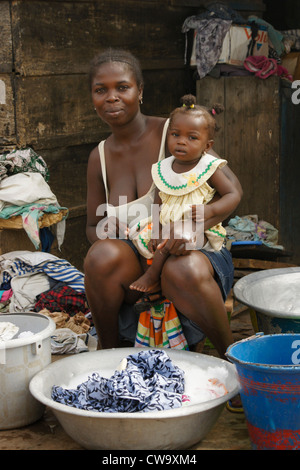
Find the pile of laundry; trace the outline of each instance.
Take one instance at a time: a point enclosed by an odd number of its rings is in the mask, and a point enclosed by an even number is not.
[[[185,35],[186,40],[185,55],[184,60],[185,64],[190,64],[190,60],[192,52],[195,33],[195,59],[198,77],[201,79],[208,75],[216,77],[223,75],[249,75],[254,74],[258,77],[264,79],[271,75],[276,75],[291,81],[294,79],[286,68],[281,65],[283,57],[291,51],[300,51],[300,30],[277,31],[271,24],[256,16],[252,15],[246,19],[233,9],[223,2],[212,2],[206,4],[204,13],[187,17],[182,26],[182,31]],[[240,66],[219,62],[225,37],[232,26],[247,26],[251,28],[252,35],[247,54],[247,60]],[[268,35],[268,52],[264,55],[253,55],[254,46],[257,41],[256,39],[259,29],[266,31]]]
[[[57,327],[53,344],[53,353],[60,354],[88,350],[88,343],[91,339],[89,333],[91,329],[91,316],[85,295],[84,280],[84,275],[67,261],[48,253],[37,251],[15,251],[0,255],[0,313],[7,313],[14,314],[28,312],[38,312],[48,316],[53,319]],[[86,346],[78,343],[82,338]]]
[[[286,78],[292,82],[293,78],[288,72],[286,68],[279,64],[276,59],[271,58],[267,58],[264,56],[248,56],[244,62],[244,66],[248,71],[253,72],[256,77],[263,79],[265,79],[272,75],[276,75],[281,77]]]
[[[15,150],[11,152],[0,155],[0,219],[12,219],[21,215],[23,227],[33,244],[35,249],[39,249],[43,242],[42,250],[46,246],[50,252],[49,247],[53,241],[54,237],[49,227],[39,228],[39,219],[45,214],[61,214],[56,225],[55,225],[57,242],[59,249],[63,242],[65,231],[65,220],[68,215],[68,209],[60,206],[56,197],[48,185],[49,173],[46,163],[43,158],[35,153],[31,148],[20,150]]]
[[[284,249],[283,245],[278,245],[278,236],[279,238],[278,230],[271,223],[259,219],[258,215],[247,215],[242,217],[236,216],[228,221],[228,226],[225,227],[228,241],[227,246],[230,250],[230,246],[233,242],[242,241],[250,241],[259,242],[271,248]]]
[[[87,380],[70,389],[55,385],[53,386],[51,397],[56,402],[84,410],[90,411],[111,412],[145,412],[175,409],[182,406],[182,398],[185,388],[184,371],[174,364],[164,350],[143,350],[135,354],[129,356],[123,360],[118,368],[110,378],[103,377],[97,372],[92,373]]]

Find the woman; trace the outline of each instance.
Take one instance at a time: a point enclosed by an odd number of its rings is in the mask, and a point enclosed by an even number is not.
[[[86,294],[102,349],[116,347],[119,343],[119,327],[124,328],[125,313],[118,314],[124,304],[134,304],[142,294],[137,291],[128,288],[144,271],[145,263],[139,256],[129,240],[124,239],[125,230],[137,217],[136,208],[146,208],[150,214],[154,191],[151,175],[151,166],[159,160],[170,155],[165,148],[165,137],[168,124],[164,118],[142,115],[140,108],[143,96],[143,79],[138,61],[130,54],[123,51],[108,50],[94,59],[91,69],[90,76],[92,99],[97,114],[111,128],[111,135],[91,152],[88,163],[87,180],[87,236],[92,245],[86,257],[84,265]],[[230,254],[223,248],[221,260],[208,258],[202,251],[191,251],[187,253],[182,251],[183,240],[173,239],[172,235],[163,249],[170,254],[164,266],[161,277],[161,286],[163,295],[170,300],[182,315],[182,320],[198,333],[202,330],[211,340],[223,358],[227,348],[233,341],[224,304],[225,299],[232,285],[233,266]],[[115,229],[117,237],[103,239],[103,231],[98,223],[105,215],[106,201],[109,221],[115,221],[115,226],[109,225],[109,229]],[[230,216],[225,213],[217,218],[206,219],[204,228],[209,228]],[[238,180],[226,166],[223,171],[242,195],[242,191]],[[188,340],[189,344],[193,343],[192,335]]]

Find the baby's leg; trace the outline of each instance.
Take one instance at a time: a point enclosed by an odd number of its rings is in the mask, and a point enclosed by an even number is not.
[[[137,290],[143,292],[152,292],[160,288],[160,277],[163,266],[169,254],[164,254],[157,250],[156,250],[152,259],[152,263],[144,274],[129,286],[130,289]]]

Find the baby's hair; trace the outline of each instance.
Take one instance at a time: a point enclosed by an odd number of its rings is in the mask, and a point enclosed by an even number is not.
[[[139,61],[133,54],[128,51],[121,49],[116,49],[110,48],[96,55],[92,60],[90,64],[89,79],[91,86],[92,81],[100,66],[106,63],[113,62],[119,62],[125,64],[130,68],[134,75],[138,88],[142,87],[144,83],[142,71],[141,66]]]
[[[213,105],[210,109],[203,106],[198,105],[196,101],[196,96],[189,94],[184,96],[179,100],[182,106],[174,109],[170,115],[170,124],[176,114],[181,113],[192,113],[199,116],[203,116],[206,120],[210,139],[214,139],[213,138],[215,134],[220,128],[216,122],[215,116],[222,113],[224,111],[224,107],[222,105],[218,104]]]

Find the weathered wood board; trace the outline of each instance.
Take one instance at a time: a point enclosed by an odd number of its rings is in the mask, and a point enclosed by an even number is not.
[[[224,105],[225,111],[221,118],[220,124],[222,128],[219,140],[219,135],[215,137],[216,142],[215,149],[220,155],[228,160],[230,166],[238,177],[242,185],[244,193],[243,198],[237,210],[239,215],[257,214],[261,219],[265,220],[278,227],[279,223],[279,165],[280,143],[280,81],[278,77],[272,77],[266,81],[260,80],[253,76],[241,77],[234,76],[217,79],[208,77],[197,82],[197,97],[199,102],[209,105],[217,101]]]
[[[300,219],[297,214],[296,203],[300,197],[299,179],[300,175],[300,162],[299,158],[300,136],[299,132],[300,118],[300,105],[296,106],[292,103],[291,95],[292,91],[290,83],[276,76],[272,76],[265,80],[252,76],[239,77],[235,76],[217,78],[207,77],[197,82],[197,96],[199,102],[208,106],[217,101],[224,105],[225,111],[218,121],[223,129],[216,138],[215,149],[222,156],[228,160],[230,166],[239,178],[244,191],[243,198],[235,213],[240,216],[254,214],[275,226],[279,231],[279,243],[284,245],[285,249],[292,252],[293,262],[300,263]]]

